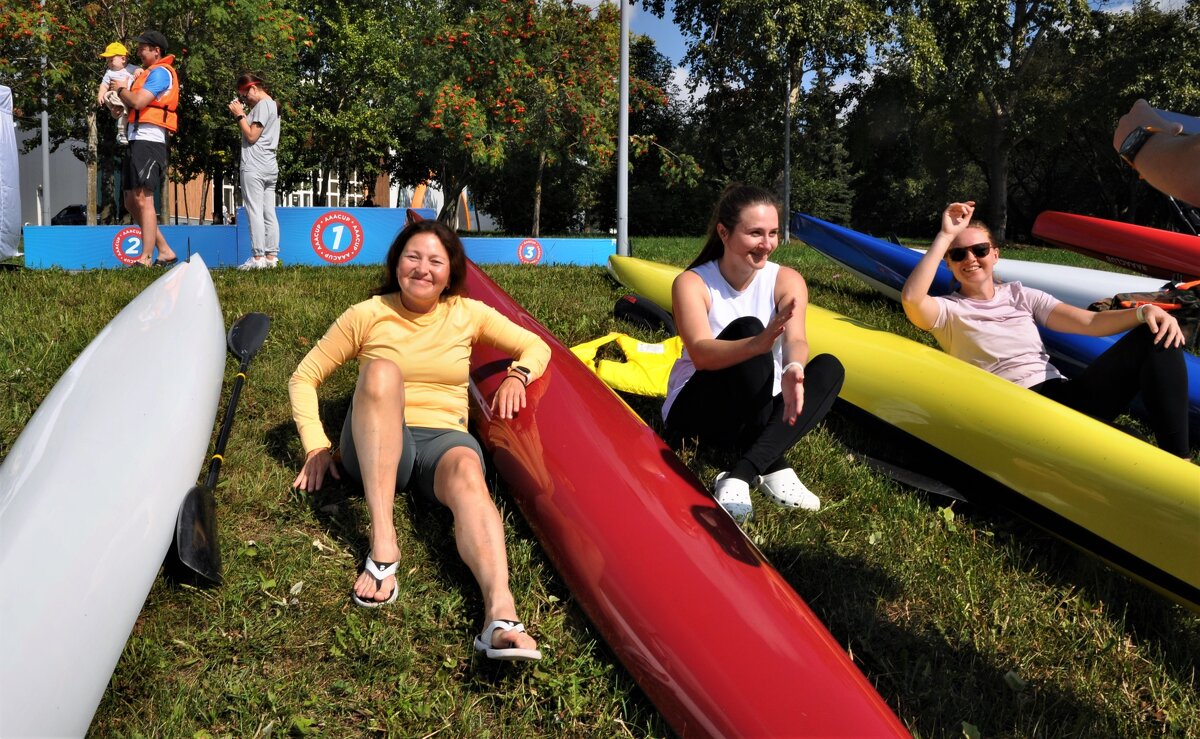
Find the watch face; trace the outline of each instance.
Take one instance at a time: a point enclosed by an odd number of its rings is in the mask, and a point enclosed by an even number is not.
[[[1119,150],[1119,154],[1124,161],[1132,167],[1137,154],[1145,143],[1154,134],[1143,127],[1137,127],[1127,135]]]

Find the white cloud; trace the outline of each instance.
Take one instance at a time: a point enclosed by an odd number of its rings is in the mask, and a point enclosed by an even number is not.
[[[1135,5],[1134,0],[1122,0],[1111,4],[1105,3],[1100,3],[1100,9],[1112,13],[1131,13]],[[1157,0],[1154,3],[1160,10],[1169,12],[1183,9],[1186,4],[1186,0]]]
[[[676,66],[673,71],[669,84],[674,88],[671,92],[672,96],[682,99],[690,105],[695,103],[708,93],[709,85],[703,81],[699,83],[695,91],[689,91],[690,72],[686,66]]]

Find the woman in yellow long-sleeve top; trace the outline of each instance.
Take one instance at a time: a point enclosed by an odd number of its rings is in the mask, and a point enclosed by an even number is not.
[[[293,412],[307,458],[293,485],[308,492],[320,489],[326,473],[340,477],[331,455],[331,443],[318,417],[317,387],[339,366],[352,359],[359,360],[359,378],[341,436],[342,467],[363,485],[371,524],[369,556],[350,596],[356,604],[369,608],[396,601],[396,570],[400,554],[393,519],[393,498],[397,490],[410,489],[452,509],[458,551],[482,587],[486,625],[474,645],[493,659],[541,659],[535,643],[517,618],[514,598],[510,590],[502,520],[485,483],[481,449],[467,432],[469,360],[473,343],[482,342],[515,357],[491,404],[502,418],[510,418],[525,405],[525,387],[543,373],[551,354],[545,342],[481,302],[462,297],[467,270],[463,246],[454,231],[435,221],[421,221],[407,225],[390,247],[384,281],[373,298],[348,308],[302,361],[288,384]]]

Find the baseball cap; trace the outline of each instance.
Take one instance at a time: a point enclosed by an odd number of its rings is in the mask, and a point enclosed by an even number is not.
[[[157,47],[165,54],[169,49],[167,40],[163,34],[157,31],[151,30],[147,30],[133,40],[136,43],[143,43],[148,45]]]
[[[128,56],[128,50],[121,42],[111,42],[99,56],[103,58],[107,58],[118,55],[124,56]]]

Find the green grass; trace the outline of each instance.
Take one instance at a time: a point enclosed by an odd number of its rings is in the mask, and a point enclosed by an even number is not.
[[[470,638],[478,630],[481,605],[473,580],[456,555],[448,514],[402,496],[396,514],[403,560],[396,606],[368,613],[350,605],[347,594],[364,551],[366,515],[359,491],[336,483],[311,496],[289,489],[302,457],[288,407],[286,380],[299,360],[343,308],[363,297],[378,277],[378,268],[285,269],[252,273],[214,272],[227,324],[246,311],[264,311],[274,318],[270,337],[250,370],[218,490],[226,584],[218,590],[155,584],[92,724],[93,736],[523,736],[666,736],[671,730],[608,650],[556,574],[498,478],[492,480],[508,529],[514,588],[521,614],[539,639],[548,659],[535,666],[494,665],[473,655]],[[1200,736],[1200,703],[1195,666],[1200,660],[1200,619],[1018,519],[917,493],[854,462],[834,435],[822,427],[795,449],[791,460],[826,504],[815,516],[761,505],[747,532],[828,627],[908,727],[921,737],[956,737],[973,727],[987,737],[1101,737]],[[0,451],[5,454],[45,394],[83,347],[156,274],[128,270],[79,273],[0,271]],[[619,290],[600,268],[495,268],[488,272],[568,346],[615,329],[637,333],[611,319]],[[815,303],[926,342],[896,307],[810,250],[788,245],[778,257],[805,273]],[[355,377],[344,367],[322,389],[322,416],[331,432],[340,427]],[[698,249],[699,239],[634,240],[636,255],[684,265]],[[716,471],[711,461],[685,451],[684,459],[706,480]],[[631,405],[653,423],[657,403],[630,397]]]

